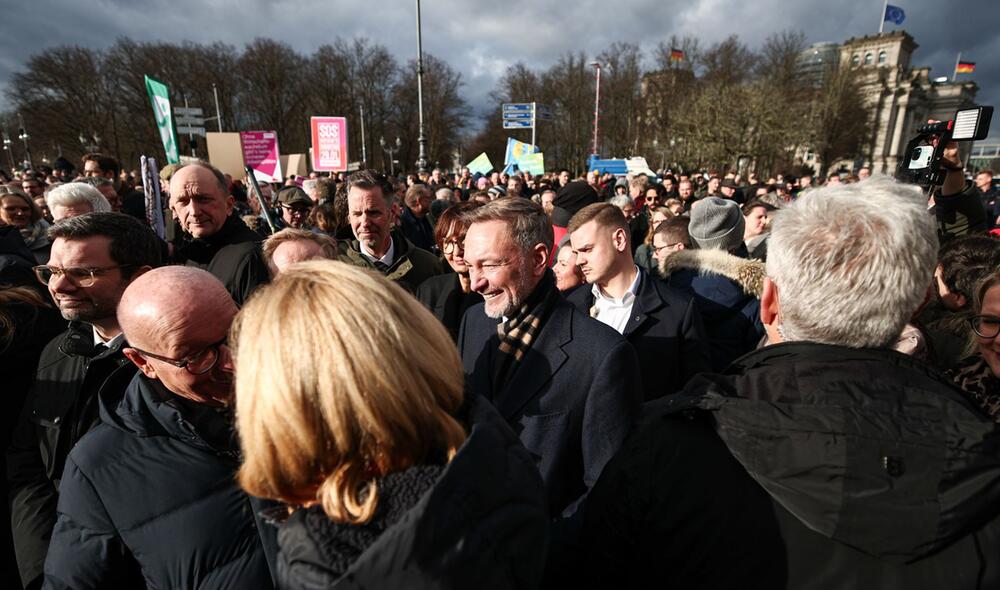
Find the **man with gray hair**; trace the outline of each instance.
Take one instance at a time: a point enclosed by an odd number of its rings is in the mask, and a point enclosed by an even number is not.
[[[1000,428],[941,376],[920,362],[890,349],[925,296],[934,271],[938,243],[935,224],[920,190],[882,178],[818,189],[784,209],[772,232],[760,310],[770,344],[739,359],[722,374],[697,377],[682,392],[651,407],[643,426],[611,461],[588,498],[585,529],[587,577],[595,587],[636,585],[652,579],[670,587],[847,588],[1000,588]]]
[[[55,222],[68,218],[92,212],[111,212],[111,206],[103,194],[95,188],[85,183],[75,182],[57,186],[48,191],[45,196],[46,202]]]

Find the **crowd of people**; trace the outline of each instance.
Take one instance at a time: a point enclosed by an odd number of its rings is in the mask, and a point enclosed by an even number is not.
[[[957,151],[949,148],[946,181],[932,194],[872,173],[762,177],[719,171],[571,175],[433,170],[394,178],[371,170],[249,184],[199,160],[160,169],[166,228],[155,233],[140,175],[104,154],[6,174],[0,187],[0,357],[7,384],[3,444],[9,527],[4,534],[5,588],[490,588],[671,586],[694,588],[1000,588],[1000,239],[992,233],[1000,207],[989,170],[966,179]]]

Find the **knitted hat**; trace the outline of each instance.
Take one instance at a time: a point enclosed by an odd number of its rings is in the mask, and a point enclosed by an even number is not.
[[[492,198],[504,197],[507,193],[506,189],[503,186],[497,185],[490,188],[486,191],[491,195]]]
[[[690,212],[689,234],[695,246],[701,249],[712,249],[730,251],[739,247],[743,240],[745,227],[745,221],[741,210],[738,204],[731,200],[715,197],[708,197],[699,201]]]
[[[623,177],[618,177],[615,183],[616,188],[620,186],[625,187],[627,188],[629,183],[626,177],[622,176]]]

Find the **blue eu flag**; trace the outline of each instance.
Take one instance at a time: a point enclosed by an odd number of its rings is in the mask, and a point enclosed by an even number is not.
[[[905,19],[905,12],[901,7],[890,5],[886,5],[884,17],[884,21],[892,22],[896,25],[901,25]]]

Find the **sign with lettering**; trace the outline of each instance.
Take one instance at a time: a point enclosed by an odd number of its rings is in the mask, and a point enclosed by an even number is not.
[[[347,140],[347,123],[345,117],[311,117],[313,169],[317,171],[346,171],[348,167]]]
[[[277,134],[273,131],[249,131],[240,133],[240,142],[245,165],[252,168],[258,181],[263,182],[283,182],[279,153]]]

